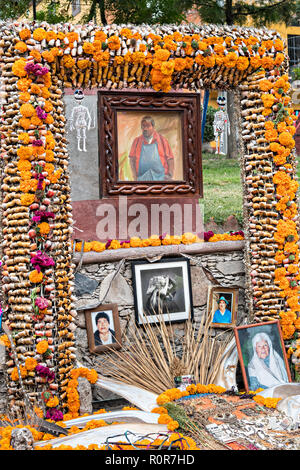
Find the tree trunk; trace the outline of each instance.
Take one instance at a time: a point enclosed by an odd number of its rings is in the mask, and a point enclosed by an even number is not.
[[[228,136],[228,158],[237,158],[238,156],[238,151],[237,134],[238,130],[237,125],[237,118],[235,110],[234,95],[233,91],[232,93],[230,90],[227,94],[227,109],[228,117],[230,125],[230,133]]]
[[[226,0],[225,3],[225,12],[226,24],[229,25],[233,25],[233,4],[232,0]]]
[[[105,0],[98,0],[98,3],[100,11],[101,22],[103,26],[108,24],[107,23],[105,12]]]

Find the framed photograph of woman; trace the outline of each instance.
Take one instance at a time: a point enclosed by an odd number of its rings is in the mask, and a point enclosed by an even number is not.
[[[85,310],[85,315],[89,348],[90,352],[94,353],[98,353],[112,348],[118,350],[121,346],[121,336],[118,312],[118,306],[115,304],[106,304]]]
[[[211,326],[215,328],[230,328],[235,327],[236,323],[238,300],[238,296],[239,288],[212,287],[208,293],[208,314],[211,315]]]
[[[132,261],[133,283],[135,304],[136,320],[138,324],[151,323],[158,323],[162,319],[167,322],[183,321],[193,317],[191,281],[189,260],[181,258],[167,258],[154,263],[144,261]]]
[[[246,390],[254,391],[260,388],[265,389],[291,382],[291,376],[285,351],[284,343],[279,320],[267,322],[241,326],[234,328],[235,335],[239,358]]]

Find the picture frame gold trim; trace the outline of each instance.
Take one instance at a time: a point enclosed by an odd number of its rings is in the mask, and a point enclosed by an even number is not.
[[[218,293],[232,294],[231,317],[232,320],[231,323],[213,323],[211,320],[211,327],[215,328],[219,328],[226,329],[233,328],[236,326],[237,316],[238,303],[239,287],[230,287],[226,288],[221,286],[216,286],[210,288],[208,292],[208,300],[207,304],[208,308],[208,315],[211,315],[211,319],[213,319],[213,311],[212,313],[213,305],[213,296]]]

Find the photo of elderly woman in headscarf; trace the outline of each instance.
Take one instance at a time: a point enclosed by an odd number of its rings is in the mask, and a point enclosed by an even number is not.
[[[262,332],[257,334],[252,338],[253,355],[248,365],[247,374],[248,372],[250,390],[254,391],[260,388],[266,389],[278,385],[288,383],[289,380],[285,364],[282,358],[274,348],[271,340],[268,334]]]

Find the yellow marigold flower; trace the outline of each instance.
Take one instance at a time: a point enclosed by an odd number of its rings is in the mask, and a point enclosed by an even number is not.
[[[81,59],[83,60],[78,60],[77,65],[80,70],[84,70],[85,69],[89,66],[91,62],[90,61],[86,59]]]
[[[28,28],[24,28],[26,29],[23,29],[18,33],[21,40],[23,41],[30,38],[31,36],[31,32]]]
[[[27,51],[27,47],[26,43],[22,41],[18,41],[15,45],[15,49],[16,49],[21,53],[23,53]]]
[[[37,270],[33,270],[35,271],[30,272],[29,277],[30,282],[33,283],[40,283],[42,281],[43,277],[43,273],[41,271],[40,274]]]
[[[31,99],[31,98],[30,94],[27,92],[22,92],[24,93],[20,93],[19,97],[20,101],[27,102]]]
[[[9,340],[7,335],[5,334],[1,336],[0,337],[0,344],[4,345],[5,347],[10,348],[11,346],[10,340]]]
[[[57,397],[55,396],[51,398],[46,402],[46,406],[49,407],[55,407],[59,405],[59,401]]]
[[[173,431],[178,428],[179,428],[179,423],[176,421],[172,419],[168,424],[167,422],[167,427],[169,431]]]
[[[114,50],[118,50],[120,47],[121,46],[119,37],[115,35],[111,35],[107,40],[107,42],[109,49]]]
[[[23,117],[28,118],[34,115],[35,113],[35,107],[28,103],[24,103],[26,104],[21,105],[20,109],[20,113],[21,113]]]
[[[27,76],[27,72],[25,70],[26,62],[24,59],[20,59],[15,61],[12,67],[12,71],[14,74],[15,75],[21,78]]]
[[[20,199],[21,205],[26,206],[28,206],[32,204],[33,203],[35,199],[35,195],[34,194],[24,193],[26,194],[22,194]]]
[[[42,28],[38,28],[33,31],[33,37],[35,40],[40,42],[41,41],[46,38],[47,34],[47,32]]]
[[[50,231],[50,226],[47,222],[43,222],[38,225],[38,228],[41,235],[47,235]]]
[[[38,363],[37,363],[36,359],[32,358],[33,357],[28,357],[27,359],[26,357],[25,363],[25,367],[28,371],[32,371],[35,370],[36,367]]]
[[[43,341],[38,342],[36,349],[38,353],[42,355],[43,354],[48,350],[49,346],[47,341],[45,340],[41,340]]]

